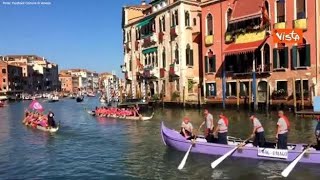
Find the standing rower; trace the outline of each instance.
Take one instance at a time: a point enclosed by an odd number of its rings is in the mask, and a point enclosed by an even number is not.
[[[213,142],[213,138],[212,135],[214,128],[213,118],[212,114],[209,113],[207,109],[205,109],[204,112],[204,120],[200,126],[199,129],[201,129],[203,125],[206,125],[205,134],[205,138],[207,141],[208,142]]]
[[[217,133],[218,139],[218,143],[221,144],[228,144],[227,139],[228,128],[229,122],[228,118],[222,113],[219,116],[218,126],[215,130],[215,136]]]
[[[288,129],[289,131],[290,124],[288,118],[285,116],[283,111],[279,111],[278,114],[279,118],[277,124],[277,132],[276,136],[277,140],[277,145],[278,149],[287,149]]]
[[[190,124],[190,119],[187,117],[186,116],[183,120],[182,124],[181,125],[181,130],[180,134],[185,137],[185,138],[189,140],[193,138],[193,133],[192,135],[193,129],[193,127],[191,123]]]
[[[316,149],[319,150],[320,150],[320,116],[318,116],[317,119],[318,122],[316,128],[315,129],[315,133],[317,144]]]
[[[253,145],[257,147],[257,146],[262,147],[264,147],[265,143],[265,138],[264,129],[261,123],[257,117],[253,114],[250,115],[250,120],[252,121],[253,125],[253,130],[251,136],[252,139],[254,137]]]

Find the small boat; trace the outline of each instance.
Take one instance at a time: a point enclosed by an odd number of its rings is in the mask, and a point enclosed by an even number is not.
[[[0,100],[3,101],[8,100],[8,96],[4,95],[0,95]]]
[[[250,141],[244,147],[240,148],[234,152],[231,156],[233,157],[248,158],[262,160],[267,160],[285,162],[291,162],[297,158],[304,150],[307,145],[305,144],[288,144],[288,150],[279,149],[275,149],[275,143],[266,143],[266,147],[254,147]],[[191,152],[212,155],[220,156],[225,154],[233,149],[243,141],[237,140],[228,140],[228,145],[219,144],[211,143],[207,143],[205,139],[201,138],[197,138],[195,146],[191,150]],[[162,121],[161,128],[161,134],[163,142],[167,146],[180,151],[186,152],[192,144],[191,140],[186,140],[179,132],[168,128],[167,128]],[[302,158],[299,162],[303,163],[307,163],[320,164],[320,152],[313,148],[310,148],[308,154]]]
[[[60,124],[59,122],[56,128],[46,128],[38,125],[35,127],[26,123],[23,122],[23,124],[29,127],[35,128],[46,132],[54,133],[58,131],[60,126]]]
[[[57,95],[53,95],[53,96],[48,97],[48,102],[58,102],[59,101],[59,97]]]
[[[94,97],[97,96],[93,93],[89,93],[88,92],[87,97]]]
[[[84,96],[79,96],[76,98],[76,102],[82,102],[84,100]]]
[[[122,119],[135,120],[139,120],[146,121],[152,119],[154,115],[154,114],[153,112],[151,116],[137,116],[139,117],[135,116],[125,116],[119,117],[121,116],[116,116],[112,115],[106,117],[110,118]],[[88,115],[89,114],[93,116],[96,116],[95,112],[93,111],[88,111]]]
[[[103,103],[107,103],[107,100],[104,98],[100,98],[100,102]]]

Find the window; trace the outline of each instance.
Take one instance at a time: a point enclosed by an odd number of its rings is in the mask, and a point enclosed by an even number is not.
[[[208,14],[207,17],[206,23],[207,22],[206,24],[207,28],[206,35],[213,35],[213,18],[211,14]]]
[[[185,26],[188,27],[190,26],[190,15],[188,11],[186,11],[185,14]]]
[[[176,44],[175,51],[175,61],[178,65],[179,63],[179,49],[178,44]]]
[[[305,40],[304,38],[304,43],[298,46],[293,46],[292,49],[292,64],[294,69],[301,68],[310,67],[310,44],[306,44]]]
[[[166,56],[165,47],[163,48],[162,57],[162,64],[163,68],[166,68]]]
[[[237,96],[237,91],[236,82],[227,82],[226,85],[226,96],[228,97],[233,96]]]
[[[2,69],[2,73],[5,74],[6,73],[6,69]]]
[[[226,13],[226,29],[228,29],[229,25],[228,27],[229,24],[230,19],[231,21],[232,10],[229,8]]]
[[[215,97],[216,95],[216,83],[206,83],[206,96],[209,97]]]
[[[196,18],[193,18],[193,26],[196,26],[197,25],[197,21]]]
[[[188,93],[193,93],[194,91],[194,86],[195,82],[191,79],[188,79]]]
[[[4,84],[6,81],[6,79],[3,79]]]
[[[163,80],[162,83],[162,91],[161,91],[163,95],[164,97],[166,93],[166,83],[165,82],[167,81]]]
[[[186,51],[186,65],[193,66],[193,50],[191,49],[189,44],[187,44]]]
[[[303,94],[305,98],[309,96],[309,81],[307,80],[302,80],[303,92]],[[296,93],[298,98],[301,98],[301,80],[296,80],[295,83]]]
[[[159,31],[162,32],[162,20],[163,19],[159,18]]]
[[[278,91],[282,91],[287,92],[287,81],[277,81],[276,84],[276,90]]]
[[[249,82],[240,82],[240,96],[245,97],[249,96],[249,90],[248,92],[249,86]]]
[[[175,82],[176,82],[176,91],[180,91],[180,87],[179,80],[178,78]]]
[[[306,17],[306,4],[305,0],[296,0],[296,19],[305,19]]]
[[[216,72],[216,56],[214,55],[210,56],[205,56],[205,73],[212,73]]]
[[[273,67],[275,70],[280,69],[288,68],[288,47],[285,47],[284,43],[283,45],[282,43],[281,47],[273,49]]]
[[[163,16],[162,19],[162,30],[165,31],[166,31],[165,25],[166,26],[165,20],[165,16]]]
[[[281,22],[285,22],[285,1],[283,0],[279,0],[276,2],[277,10],[277,21],[275,22],[279,23]]]
[[[179,25],[179,20],[178,17],[179,19],[178,11],[177,9],[175,12],[175,26]]]
[[[132,71],[132,60],[129,60],[129,71]]]

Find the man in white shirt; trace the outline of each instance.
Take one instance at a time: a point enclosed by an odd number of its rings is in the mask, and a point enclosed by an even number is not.
[[[277,127],[277,132],[276,137],[278,141],[277,144],[277,148],[280,149],[287,149],[287,144],[288,132],[290,125],[288,118],[285,116],[283,111],[279,111],[278,114],[279,118],[277,123],[278,129]]]
[[[261,123],[257,117],[253,114],[250,115],[250,120],[251,120],[253,124],[253,128],[251,136],[252,139],[254,137],[253,145],[257,147],[257,146],[262,147],[264,147],[265,143],[265,138],[264,129]]]
[[[209,113],[207,109],[205,109],[204,112],[204,120],[200,126],[199,129],[201,129],[204,124],[206,128],[205,131],[205,138],[207,141],[208,142],[213,142],[213,138],[214,138],[212,135],[214,127],[213,117],[212,114]]]
[[[218,126],[215,130],[214,134],[217,134],[218,138],[218,143],[221,144],[228,144],[227,139],[228,129],[229,121],[227,117],[222,113],[219,116],[220,119],[218,121]]]
[[[186,116],[183,120],[182,124],[181,125],[181,130],[180,134],[185,137],[185,138],[189,140],[193,138],[193,133],[192,135],[193,129],[193,127],[191,123],[190,124],[190,119],[187,117]]]

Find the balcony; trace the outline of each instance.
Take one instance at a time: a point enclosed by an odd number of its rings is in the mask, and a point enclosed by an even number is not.
[[[172,64],[170,65],[169,74],[171,77],[179,77],[180,75],[180,69],[179,64],[173,63],[175,64]]]
[[[285,29],[286,27],[286,22],[279,22],[274,24],[274,29]]]
[[[294,26],[294,28],[298,29],[307,30],[307,20],[305,17],[304,19],[300,19],[294,20],[293,24]]]
[[[245,32],[245,29],[244,32],[240,34],[237,35],[235,41],[236,44],[252,42],[263,40],[267,37],[266,36],[267,31],[265,30],[259,30],[251,32]]]
[[[142,41],[143,43],[142,42],[142,47],[146,48],[152,46],[156,44],[154,43],[156,43],[158,39],[157,38],[154,34],[150,34],[149,36],[145,36]]]
[[[205,44],[206,46],[210,46],[213,45],[214,41],[214,35],[209,35],[205,37]]]
[[[154,67],[151,65],[149,65],[145,67],[143,73],[144,78],[154,79],[156,78],[160,78],[159,68],[158,67]]]
[[[165,76],[165,72],[166,72],[165,68],[161,68],[160,71],[160,78],[164,78]]]
[[[234,39],[232,33],[227,32],[226,34],[225,32],[225,43],[228,43],[226,44],[234,42]]]

